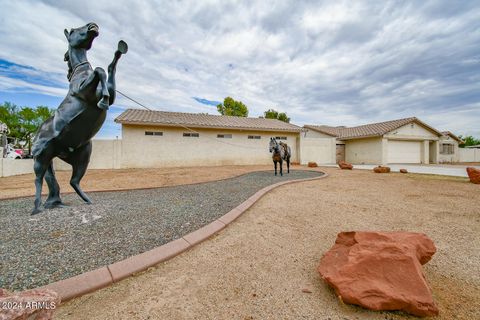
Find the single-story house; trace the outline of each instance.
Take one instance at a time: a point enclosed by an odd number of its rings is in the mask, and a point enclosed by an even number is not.
[[[271,164],[271,155],[268,151],[269,138],[274,137],[285,142],[291,147],[292,153],[291,161],[305,164],[311,160],[320,164],[333,164],[343,160],[355,164],[431,163],[454,162],[459,161],[459,138],[450,132],[441,132],[414,117],[350,127],[341,126],[309,125],[301,127],[273,119],[255,118],[132,109],[128,109],[116,118],[115,122],[122,124],[122,141],[112,149],[117,160],[113,166],[122,168],[145,167],[200,166],[266,164]]]
[[[279,141],[284,141],[291,147],[292,153],[291,162],[299,162],[299,134],[303,129],[298,126],[273,119],[255,118],[200,114],[132,109],[128,109],[114,120],[122,125],[121,168],[140,167],[206,166],[248,164],[270,164],[272,160],[268,149],[270,137],[276,137]]]
[[[340,126],[336,127],[321,125],[305,125],[301,138],[303,150],[302,164],[314,155],[315,138],[320,142],[316,143],[329,153],[327,157],[323,155],[317,155],[319,163],[338,162],[342,160],[355,164],[378,164],[401,163],[413,163],[422,164],[458,161],[458,145],[461,140],[450,132],[441,132],[428,125],[415,117],[407,118],[352,127]],[[335,148],[331,147],[329,151],[326,146],[335,144]],[[312,158],[308,161],[318,161]]]

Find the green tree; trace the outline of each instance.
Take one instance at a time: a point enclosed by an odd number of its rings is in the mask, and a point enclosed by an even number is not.
[[[478,139],[470,135],[471,136],[462,137],[460,134],[459,138],[465,142],[463,144],[459,144],[459,147],[463,148],[467,146],[478,145],[480,144],[480,139]]]
[[[20,108],[14,104],[8,103],[10,102],[6,102],[2,105],[0,105],[0,121],[4,123],[9,129],[9,136],[16,138],[20,137],[20,121],[19,114]]]
[[[222,103],[218,105],[217,104],[217,109],[220,114],[223,115],[230,116],[247,117],[248,115],[248,107],[240,101],[236,101],[232,98],[227,96],[224,100],[223,105]]]
[[[31,148],[32,140],[40,125],[48,118],[53,115],[54,111],[44,106],[38,106],[37,108],[23,107],[21,108],[14,104],[6,102],[0,106],[0,121],[6,124],[9,129],[9,136],[25,142],[28,147],[29,153],[31,153]]]
[[[264,118],[271,119],[275,119],[288,123],[290,122],[290,119],[285,112],[283,112],[279,113],[279,112],[273,109],[268,109],[268,110],[264,112]]]

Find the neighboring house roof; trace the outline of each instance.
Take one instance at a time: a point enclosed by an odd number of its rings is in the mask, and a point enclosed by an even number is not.
[[[231,129],[250,130],[273,131],[296,132],[300,132],[302,128],[276,119],[254,118],[216,115],[200,114],[175,112],[157,111],[152,111],[136,109],[128,109],[115,119],[115,122],[124,124],[145,125],[178,126],[183,126],[195,128],[212,128]]]
[[[466,148],[480,148],[480,143],[479,145],[474,145],[464,147]]]
[[[382,136],[409,123],[415,122],[425,127],[441,137],[442,133],[424,123],[415,117],[394,120],[370,124],[353,127],[338,127],[310,125],[306,125],[303,127],[336,137],[341,140]]]
[[[321,133],[329,135],[333,137],[339,137],[341,134],[341,129],[347,128],[345,127],[334,127],[323,125],[304,125],[304,128],[310,129]]]
[[[463,142],[460,138],[449,131],[445,131],[441,132],[443,134],[441,135],[448,136],[449,136],[456,140],[460,143],[464,143]]]

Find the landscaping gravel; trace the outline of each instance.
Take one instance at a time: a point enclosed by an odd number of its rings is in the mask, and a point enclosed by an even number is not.
[[[260,189],[280,181],[316,177],[322,172],[296,170],[282,176],[274,176],[271,171],[254,172],[233,178],[214,182],[143,190],[89,193],[94,204],[85,205],[76,194],[64,195],[63,200],[69,206],[45,211],[35,216],[29,216],[34,202],[32,197],[0,201],[0,287],[12,290],[21,290],[40,286],[77,275],[149,250],[192,232],[220,217],[244,201]]]

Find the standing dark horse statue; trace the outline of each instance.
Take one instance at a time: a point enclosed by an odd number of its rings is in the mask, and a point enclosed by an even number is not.
[[[53,157],[58,157],[72,166],[72,175],[70,184],[81,198],[87,203],[92,203],[80,187],[79,184],[87,169],[92,149],[91,139],[98,132],[105,120],[108,108],[115,102],[115,75],[117,63],[122,54],[127,53],[128,47],[124,41],[119,41],[117,50],[111,63],[108,68],[108,78],[104,69],[98,67],[93,70],[87,59],[87,51],[91,48],[93,40],[99,35],[98,24],[90,23],[82,27],[64,31],[70,47],[64,57],[69,66],[68,79],[70,83],[68,94],[52,117],[46,120],[40,127],[34,139],[33,153],[34,159],[35,184],[36,190],[34,208],[31,215],[41,212],[40,207],[43,180],[44,176],[49,189],[49,193],[44,208],[51,208],[64,205],[60,197],[60,188],[55,176],[52,164]]]
[[[290,160],[291,154],[291,150],[289,146],[285,143],[281,142],[279,144],[273,136],[270,140],[269,146],[269,150],[272,155],[272,159],[274,163],[275,173],[276,176],[277,174],[277,163],[281,164],[280,165],[280,175],[283,176],[283,161],[285,160],[287,164],[287,173],[289,173]]]

